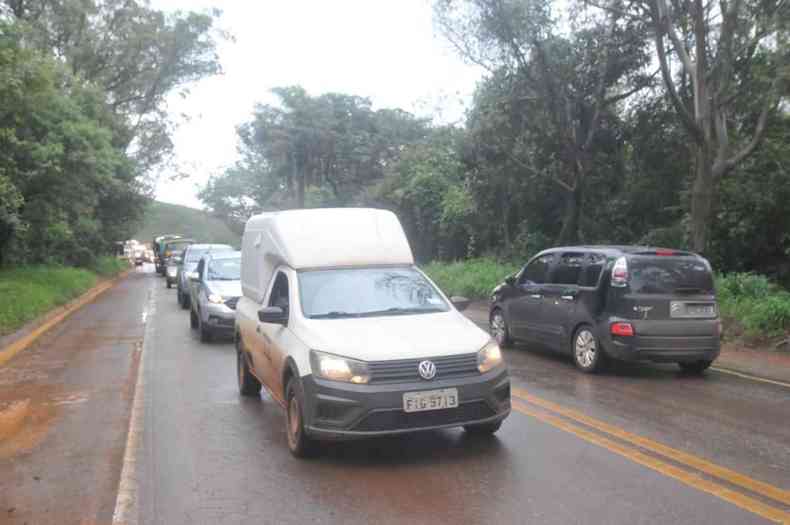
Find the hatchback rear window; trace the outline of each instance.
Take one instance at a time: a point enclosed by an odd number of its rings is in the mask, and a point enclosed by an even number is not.
[[[632,292],[639,294],[714,294],[714,287],[713,278],[709,268],[703,261],[695,257],[635,256],[628,259],[629,273],[629,285]]]

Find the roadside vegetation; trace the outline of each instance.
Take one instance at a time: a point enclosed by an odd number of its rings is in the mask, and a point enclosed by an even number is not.
[[[771,281],[765,276],[747,273],[733,273],[718,276],[716,282],[719,305],[725,328],[725,337],[737,337],[741,335],[758,339],[774,338],[785,335],[790,329],[790,293]]]
[[[4,297],[0,304],[0,336],[7,335],[32,320],[52,309],[68,302],[94,286],[100,278],[111,278],[129,267],[128,261],[108,256],[103,256],[96,259],[90,269],[51,265],[39,265],[0,269],[0,296]]]
[[[108,278],[119,273],[129,267],[128,262],[111,257],[100,257],[96,261],[92,269],[79,268],[51,265],[25,266],[0,270],[0,296],[4,298],[0,303],[0,336],[7,335],[28,322],[56,307],[64,304],[75,298],[96,284],[100,277]]]
[[[508,275],[515,273],[519,268],[518,264],[506,262],[500,262],[493,258],[478,258],[463,261],[449,262],[434,262],[422,267],[424,271],[448,297],[456,295],[466,297],[470,299],[485,299],[489,297],[492,289]]]

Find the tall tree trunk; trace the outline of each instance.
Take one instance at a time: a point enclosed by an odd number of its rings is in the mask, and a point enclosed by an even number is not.
[[[692,188],[691,197],[691,248],[698,253],[705,253],[709,236],[709,227],[712,217],[714,194],[715,194],[712,161],[708,145],[697,145],[695,159],[695,176]]]
[[[566,192],[566,198],[562,229],[557,240],[558,244],[565,245],[576,244],[579,240],[579,232],[583,193],[582,188],[581,179],[578,179],[574,189]]]
[[[510,200],[506,190],[504,191],[501,199],[502,223],[505,248],[509,249],[512,243],[512,239],[510,227]]]

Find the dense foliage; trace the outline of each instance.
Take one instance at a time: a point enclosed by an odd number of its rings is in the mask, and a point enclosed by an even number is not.
[[[518,261],[544,247],[561,243],[648,243],[700,250],[721,271],[762,271],[786,278],[790,273],[790,207],[786,206],[790,184],[790,114],[788,110],[788,5],[783,2],[711,2],[650,0],[631,2],[572,2],[562,22],[553,2],[545,0],[435,0],[436,26],[463,57],[488,71],[479,84],[463,127],[441,126],[398,110],[374,110],[370,100],[342,94],[312,95],[297,87],[275,89],[280,103],[256,107],[250,121],[239,126],[240,160],[231,169],[214,177],[201,195],[208,208],[230,219],[237,229],[251,213],[291,207],[370,205],[390,208],[401,217],[419,261],[487,256]],[[691,53],[692,71],[680,53]],[[710,97],[700,115],[700,96]],[[714,21],[724,18],[729,25],[723,28]],[[675,36],[687,46],[676,47]]]
[[[5,0],[0,6],[0,264],[43,263],[90,265],[99,254],[110,252],[114,242],[128,238],[142,214],[155,168],[167,160],[172,145],[169,138],[171,125],[164,109],[164,96],[194,80],[218,70],[211,27],[215,14],[178,13],[169,17],[149,7],[148,2],[131,0]]]

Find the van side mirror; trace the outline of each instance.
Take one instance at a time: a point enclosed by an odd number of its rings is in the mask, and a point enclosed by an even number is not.
[[[450,298],[450,300],[457,310],[462,311],[466,309],[471,304],[471,300],[465,297],[459,296],[454,296]]]
[[[192,271],[187,273],[187,277],[190,281],[195,282],[199,281],[200,280],[199,275],[197,272]]]
[[[505,279],[505,283],[510,286],[514,286],[516,283],[516,279],[514,275],[508,275]]]
[[[272,324],[287,325],[288,315],[284,309],[278,306],[273,306],[271,307],[267,307],[261,308],[258,312],[258,317],[260,322]]]

